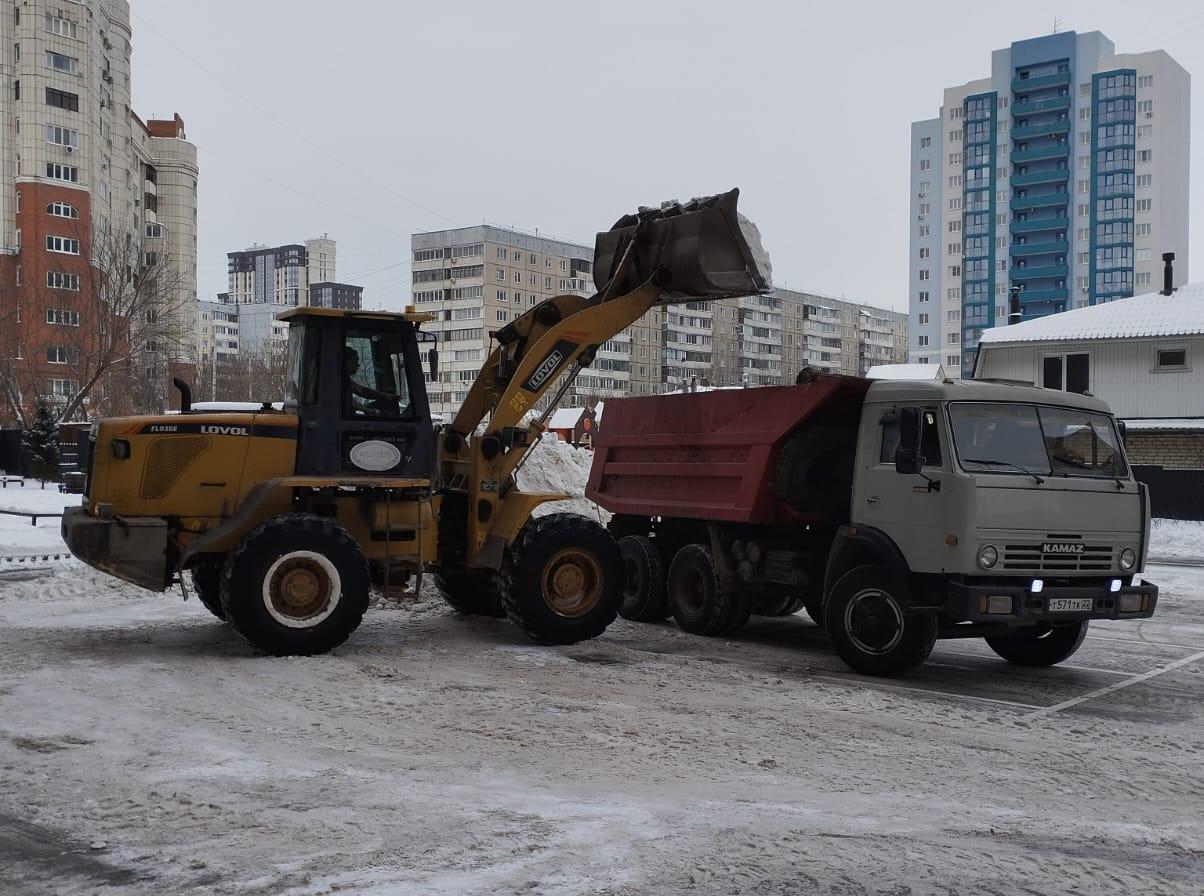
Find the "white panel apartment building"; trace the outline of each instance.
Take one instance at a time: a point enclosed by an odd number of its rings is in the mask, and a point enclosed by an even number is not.
[[[1063,32],[1018,42],[992,53],[991,77],[945,89],[939,118],[913,124],[911,136],[910,259],[910,359],[969,374],[982,330],[1006,322],[1010,293],[1018,292],[1024,320],[1129,296],[1158,285],[1162,252],[1175,252],[1177,284],[1187,280],[1190,78],[1164,51],[1117,55],[1111,41],[1100,33]]]

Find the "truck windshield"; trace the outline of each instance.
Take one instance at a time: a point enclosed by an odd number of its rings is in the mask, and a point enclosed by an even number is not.
[[[1126,476],[1127,470],[1114,424],[1107,415],[1078,409],[1002,403],[952,403],[949,409],[956,448],[963,467],[971,471],[1009,472],[1048,475],[1114,478]]]

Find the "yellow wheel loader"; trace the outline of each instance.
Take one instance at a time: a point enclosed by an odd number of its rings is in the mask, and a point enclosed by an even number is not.
[[[622,598],[624,567],[614,538],[595,521],[566,513],[531,518],[537,505],[567,496],[522,492],[514,474],[544,431],[549,415],[575,375],[590,364],[598,347],[656,305],[759,293],[769,289],[769,269],[756,229],[736,212],[738,191],[639,211],[597,236],[593,297],[550,297],[492,335],[495,345],[453,422],[435,431],[428,406],[423,355],[437,378],[437,352],[421,326],[435,316],[295,307],[279,315],[289,326],[286,396],[282,411],[267,403],[249,413],[193,410],[187,385],[180,381],[180,414],[108,419],[95,422],[83,505],[65,512],[61,530],[74,555],[101,570],[153,591],[165,591],[188,574],[204,606],[230,623],[256,648],[275,655],[321,654],[342,643],[359,625],[373,589],[420,588],[426,570],[448,602],[462,612],[506,616],[541,643],[570,643],[597,636],[614,620]],[[558,381],[561,386],[541,414],[529,413]]]

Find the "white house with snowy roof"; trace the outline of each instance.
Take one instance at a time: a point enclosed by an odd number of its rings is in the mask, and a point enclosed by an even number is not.
[[[983,333],[974,367],[974,378],[1020,381],[1062,391],[1087,392],[1107,402],[1117,416],[1126,422],[1126,447],[1133,465],[1168,471],[1194,471],[1190,477],[1177,476],[1172,490],[1204,505],[1204,440],[1204,283],[1193,283],[1166,293],[1153,293],[1077,309],[1011,325],[992,328]]]

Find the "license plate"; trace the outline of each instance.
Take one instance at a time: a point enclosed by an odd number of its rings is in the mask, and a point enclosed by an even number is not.
[[[1089,612],[1093,610],[1094,604],[1094,599],[1079,599],[1061,598],[1048,600],[1048,608],[1049,612]]]

